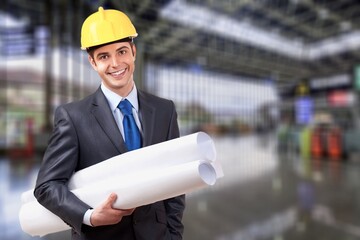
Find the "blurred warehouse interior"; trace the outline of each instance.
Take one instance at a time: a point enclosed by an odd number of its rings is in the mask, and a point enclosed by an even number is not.
[[[226,176],[214,189],[194,194],[190,200],[186,220],[189,226],[186,239],[308,239],[359,239],[360,233],[359,220],[355,217],[358,210],[356,182],[360,177],[358,158],[360,154],[360,113],[359,102],[360,80],[360,6],[356,0],[327,1],[323,0],[148,0],[31,0],[6,0],[0,7],[0,146],[3,181],[1,191],[7,193],[0,198],[0,213],[8,214],[0,223],[0,229],[6,229],[5,239],[28,239],[17,226],[16,205],[11,213],[2,206],[14,201],[21,191],[31,187],[52,129],[53,111],[61,104],[81,99],[98,88],[100,81],[88,62],[86,52],[80,50],[80,30],[83,20],[100,6],[118,9],[129,15],[140,35],[135,40],[137,51],[135,79],[137,87],[174,101],[178,111],[181,134],[185,135],[197,131],[204,131],[214,137],[218,152],[218,157],[223,163]],[[354,191],[354,202],[345,202],[341,196],[332,203],[330,191],[338,191],[340,186]],[[333,161],[345,177],[334,185],[327,181],[329,176],[325,166],[331,166],[329,174],[333,174]],[[236,217],[230,209],[219,209],[223,199],[216,197],[220,194],[234,200],[228,207],[236,210]],[[299,207],[306,210],[301,212],[290,203],[302,200],[313,203]],[[264,194],[263,201],[270,202],[267,209],[255,193]],[[348,205],[343,211],[332,208],[332,204]],[[308,215],[309,205],[315,209],[310,221]],[[320,202],[314,203],[314,192],[319,193]],[[65,239],[61,236],[51,236],[45,239]],[[253,185],[243,185],[244,180],[251,180]],[[208,219],[220,217],[218,221]],[[270,183],[270,188],[263,187]]]

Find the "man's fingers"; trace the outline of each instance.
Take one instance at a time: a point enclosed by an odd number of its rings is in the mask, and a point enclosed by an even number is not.
[[[103,206],[107,208],[110,208],[114,210],[121,211],[119,212],[120,214],[125,216],[130,215],[134,212],[135,208],[131,209],[114,209],[113,206],[117,198],[117,195],[115,193],[111,193],[105,202]]]
[[[117,209],[113,208],[113,206],[117,198],[117,194],[113,193],[111,193],[105,201],[101,205],[94,209],[90,219],[91,224],[94,226],[110,225],[115,224],[121,221],[124,216],[128,216],[132,214],[134,212],[135,208],[122,210],[123,209]]]
[[[111,208],[112,208],[113,205],[117,198],[117,195],[115,193],[111,193],[105,203],[105,205]]]

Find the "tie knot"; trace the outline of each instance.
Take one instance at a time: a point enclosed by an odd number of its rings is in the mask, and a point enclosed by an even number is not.
[[[126,99],[122,100],[119,104],[118,107],[123,114],[124,115],[132,115],[132,106],[130,102]]]

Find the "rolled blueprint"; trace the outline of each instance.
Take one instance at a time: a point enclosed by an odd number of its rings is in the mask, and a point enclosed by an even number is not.
[[[156,169],[163,168],[197,160],[200,159],[211,162],[217,173],[218,178],[223,176],[223,175],[220,165],[215,162],[216,156],[216,152],[214,144],[210,136],[203,132],[198,132],[189,135],[152,145],[122,154],[116,156],[89,167],[76,172],[69,181],[69,189],[72,190],[83,187],[96,181],[99,179],[105,179],[111,177],[124,175],[134,170],[138,171],[142,171],[146,169]],[[22,202],[24,203],[35,200],[32,189],[22,194]]]
[[[209,162],[203,161],[191,161],[193,162],[184,163],[159,169],[133,171],[125,175],[112,177],[72,191],[78,197],[83,201],[92,207],[96,207],[108,197],[111,192],[117,193],[118,197],[114,205],[115,208],[124,209],[129,209],[149,204],[193,191],[209,185],[215,184],[217,178],[215,169]],[[21,226],[23,231],[33,236],[43,236],[52,233],[69,229],[70,227],[64,223],[61,219],[43,207],[36,201],[32,201],[23,205],[20,210],[19,217]]]
[[[125,176],[120,176],[112,178],[96,183],[91,186],[84,187],[73,191],[80,199],[84,199],[84,202],[93,207],[97,206],[106,199],[107,196],[114,191],[119,196],[114,205],[115,208],[124,209],[128,209],[152,203],[187,193],[206,186],[215,184],[216,180],[216,173],[213,167],[208,163],[200,161],[195,161],[159,170],[139,172]],[[96,188],[96,192],[92,190]]]
[[[172,166],[201,159],[201,160],[214,162],[216,158],[216,152],[214,144],[211,138],[205,132],[199,132],[193,134],[156,144],[118,155],[107,160],[76,172],[70,180],[69,185],[69,189],[76,189],[84,186],[99,179],[105,179],[111,176],[119,176],[135,170],[140,171],[154,169],[158,169]]]
[[[27,191],[26,191],[21,194],[21,201],[22,203],[26,203],[31,201],[35,201],[36,200],[33,194],[34,190],[35,189],[31,189]]]

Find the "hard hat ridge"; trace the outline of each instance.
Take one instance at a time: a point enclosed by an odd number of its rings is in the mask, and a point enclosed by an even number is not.
[[[103,20],[105,20],[105,13],[103,7],[99,7],[98,10],[100,19]]]

